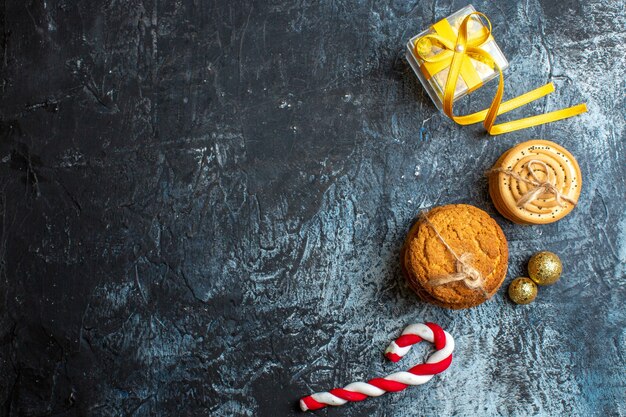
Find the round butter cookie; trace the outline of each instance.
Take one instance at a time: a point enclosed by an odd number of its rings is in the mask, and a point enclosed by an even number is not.
[[[520,144],[504,153],[496,162],[489,175],[489,191],[495,207],[507,219],[520,224],[546,224],[560,220],[573,210],[579,198],[582,185],[582,176],[576,159],[566,149],[555,143],[544,140],[532,140]]]
[[[498,224],[486,212],[470,205],[458,204],[437,207],[423,214],[410,230],[407,236],[401,252],[402,269],[409,285],[422,300],[440,306],[453,309],[463,309],[481,304],[497,292],[506,275],[508,264],[508,247],[506,238]]]

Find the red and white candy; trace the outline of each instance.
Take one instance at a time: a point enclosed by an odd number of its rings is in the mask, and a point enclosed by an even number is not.
[[[377,397],[387,392],[395,392],[400,391],[411,385],[420,385],[426,383],[435,375],[442,372],[448,368],[452,360],[452,352],[454,348],[454,340],[451,335],[434,323],[408,325],[400,337],[391,343],[385,352],[385,356],[393,362],[397,362],[410,351],[411,346],[423,340],[433,343],[437,350],[422,364],[417,365],[405,372],[398,372],[382,378],[375,378],[367,382],[354,382],[342,388],[333,389],[328,392],[317,393],[301,398],[300,403],[301,411],[315,410],[323,408],[329,405],[336,406],[342,405],[350,401],[361,401],[369,397]]]

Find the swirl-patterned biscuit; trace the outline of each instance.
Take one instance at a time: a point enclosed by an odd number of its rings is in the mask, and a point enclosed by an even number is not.
[[[495,207],[507,219],[520,224],[546,224],[560,220],[571,212],[577,203],[581,191],[582,181],[580,169],[574,157],[564,148],[552,142],[544,140],[531,140],[518,145],[503,154],[495,164],[489,176],[489,191]]]

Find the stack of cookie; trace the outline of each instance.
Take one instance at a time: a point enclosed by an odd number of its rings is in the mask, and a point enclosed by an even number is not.
[[[403,272],[410,286],[424,301],[447,308],[460,309],[479,305],[496,293],[505,278],[508,264],[508,247],[506,239],[498,224],[485,212],[470,205],[459,204],[437,207],[424,214],[408,233],[401,255]]]
[[[578,200],[581,190],[581,173],[576,160],[566,149],[552,142],[544,140],[531,140],[518,145],[503,154],[498,160],[489,174],[489,191],[496,209],[507,219],[520,224],[546,224],[560,220],[572,211]]]

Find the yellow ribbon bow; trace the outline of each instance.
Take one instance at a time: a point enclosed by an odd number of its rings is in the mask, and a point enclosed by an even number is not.
[[[491,37],[492,25],[488,18],[480,12],[472,12],[464,18],[459,28],[455,43],[450,38],[437,34],[428,34],[416,40],[414,44],[414,52],[428,65],[449,68],[443,96],[443,110],[446,115],[460,125],[474,124],[483,121],[484,128],[492,135],[497,135],[547,123],[571,117],[586,112],[587,108],[584,103],[563,109],[495,125],[496,117],[554,92],[554,84],[550,83],[502,103],[504,88],[504,82],[502,70],[496,61],[490,54],[481,48]],[[453,112],[454,95],[459,76],[470,72],[461,70],[468,66],[470,57],[492,64],[499,70],[499,84],[495,95],[489,108],[469,115],[455,116]],[[481,16],[489,25],[477,35],[470,38],[468,31],[468,23],[474,15]],[[443,49],[434,56],[427,56],[419,50],[418,43],[426,39],[434,42]]]

